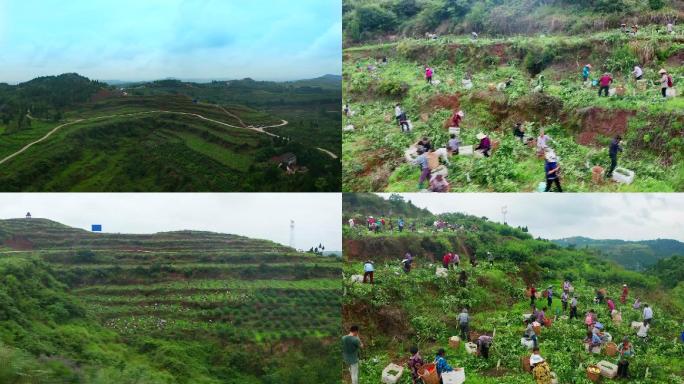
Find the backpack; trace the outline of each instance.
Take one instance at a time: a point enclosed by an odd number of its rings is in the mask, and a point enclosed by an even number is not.
[[[667,82],[667,86],[669,87],[673,87],[673,79],[671,75],[668,75]]]

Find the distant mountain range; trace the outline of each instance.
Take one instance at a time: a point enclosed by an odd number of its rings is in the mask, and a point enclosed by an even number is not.
[[[628,269],[640,271],[644,270],[648,267],[656,264],[659,260],[678,255],[684,255],[684,243],[670,239],[662,239],[639,241],[609,240],[600,240],[583,237],[572,237],[551,241],[564,247],[585,248],[592,248],[598,250],[598,256],[604,259],[613,261],[623,266]]]
[[[227,78],[217,78],[213,79],[205,78],[182,78],[168,77],[168,78],[152,80],[138,81],[112,80],[99,80],[99,81],[110,85],[119,86],[130,84],[135,84],[151,82],[163,80],[176,80],[184,82],[203,84],[204,83],[210,83],[216,81],[226,81],[226,82],[247,80],[250,81],[255,81],[250,78],[241,79]],[[341,86],[342,76],[338,75],[326,74],[326,75],[310,79],[304,79],[292,81],[264,81],[264,82],[287,83],[291,83],[299,85],[303,85],[303,83],[310,83],[314,86],[319,86],[322,84],[336,84]]]

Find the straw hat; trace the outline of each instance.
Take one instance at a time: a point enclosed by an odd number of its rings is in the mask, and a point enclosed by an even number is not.
[[[545,155],[546,160],[550,162],[554,162],[558,159],[553,151],[548,151]]]
[[[586,67],[592,68],[592,65],[590,64],[586,64]]]
[[[464,112],[461,110],[459,110],[457,114],[458,116],[463,117],[464,117]]]
[[[477,134],[476,137],[479,140],[481,140],[487,137],[488,136],[481,132]]]
[[[661,70],[657,73],[662,74],[666,73],[668,72],[664,69],[659,69]]]

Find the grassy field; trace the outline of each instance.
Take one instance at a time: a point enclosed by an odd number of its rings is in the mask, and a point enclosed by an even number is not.
[[[603,360],[615,363],[616,357],[586,352],[583,343],[587,331],[583,323],[585,312],[594,308],[606,330],[617,342],[627,335],[634,345],[636,355],[630,360],[630,383],[681,383],[684,371],[684,344],[678,341],[684,309],[684,284],[666,287],[658,275],[627,271],[620,266],[600,259],[591,251],[563,248],[545,240],[537,239],[521,230],[467,215],[447,213],[439,217],[460,229],[436,231],[431,227],[434,215],[404,216],[407,222],[417,222],[417,231],[400,233],[387,230],[375,235],[364,228],[344,228],[345,275],[343,306],[344,327],[359,324],[361,338],[366,346],[361,352],[360,383],[374,383],[380,380],[382,369],[391,362],[406,367],[399,383],[408,384],[412,382],[406,368],[410,346],[417,345],[425,361],[432,361],[438,348],[445,348],[447,359],[451,367],[465,367],[466,383],[533,383],[531,375],[523,371],[520,361],[531,354],[520,342],[524,329],[522,314],[530,313],[530,300],[525,294],[529,283],[540,291],[549,286],[554,286],[554,301],[545,314],[554,320],[552,326],[542,330],[539,340],[541,353],[561,383],[590,384],[585,371],[588,366]],[[466,353],[463,343],[457,348],[448,347],[449,338],[460,334],[457,317],[463,307],[468,307],[471,316],[470,329],[478,334],[494,335],[489,360]],[[641,321],[641,311],[632,309],[631,305],[637,296],[654,309],[654,322],[645,341],[636,337],[636,330],[630,328],[631,321]],[[564,317],[560,301],[562,282],[567,279],[572,282],[578,302],[579,319],[570,320]],[[605,304],[593,304],[594,295],[598,288],[604,288],[622,313],[622,323],[612,322]],[[436,267],[441,265],[441,257],[446,251],[460,254],[460,266],[443,277],[435,276]],[[352,283],[349,276],[362,273],[364,260],[375,261],[375,285]],[[345,206],[344,219],[373,215],[379,217],[383,211],[358,203]],[[410,250],[415,257],[413,270],[406,275],[400,268],[401,255]],[[631,287],[625,305],[618,300],[623,282]],[[468,276],[464,285],[458,281],[461,270]],[[487,262],[487,250],[495,256],[493,266]],[[543,297],[536,302],[540,309],[548,303]],[[479,262],[475,268],[469,261],[476,257]]]
[[[490,159],[476,159],[462,156],[452,158],[448,178],[454,192],[492,192],[535,191],[544,178],[544,162],[536,157],[534,149],[523,145],[512,136],[514,123],[522,121],[529,136],[536,137],[542,128],[555,141],[551,144],[560,159],[563,188],[568,191],[677,191],[684,188],[681,152],[684,99],[680,96],[663,100],[656,82],[659,68],[668,68],[677,85],[684,80],[681,63],[684,41],[679,35],[668,36],[649,27],[642,29],[637,37],[609,31],[578,35],[538,35],[472,39],[464,36],[446,35],[434,40],[405,38],[391,43],[352,46],[344,49],[344,99],[349,100],[354,115],[345,119],[344,125],[353,125],[356,130],[343,134],[343,191],[416,191],[419,169],[404,160],[404,151],[421,137],[428,136],[438,148],[446,146],[448,121],[455,108],[465,112],[460,135],[461,145],[477,144],[476,134],[483,131],[500,144]],[[615,134],[622,134],[624,151],[620,156],[619,165],[637,172],[634,184],[626,185],[610,182],[592,183],[591,166],[609,167],[607,146]],[[593,63],[592,80],[609,70],[616,79],[612,86],[624,88],[624,96],[598,98],[596,88],[582,84],[581,71],[585,63]],[[414,126],[411,134],[402,134],[394,122],[393,107],[399,102]],[[629,73],[637,63],[644,67],[645,89],[639,89]],[[423,78],[425,65],[433,67],[438,84],[428,85]],[[461,82],[467,71],[472,77],[473,89],[465,89]],[[511,77],[512,84],[501,90],[495,87]],[[543,78],[543,91],[536,90],[540,73]],[[379,63],[382,57],[389,58],[386,66]]]
[[[338,259],[299,253],[287,247],[267,241],[214,233],[186,231],[143,235],[95,234],[39,219],[0,221],[0,236],[6,253],[0,260],[9,263],[25,263],[27,269],[44,268],[64,297],[77,303],[83,316],[70,319],[65,325],[80,323],[83,343],[94,343],[96,334],[103,334],[117,341],[113,346],[99,344],[97,351],[81,350],[72,351],[61,347],[58,340],[68,336],[59,328],[53,328],[39,312],[22,324],[23,329],[41,329],[34,338],[29,333],[18,338],[17,330],[0,321],[0,343],[35,356],[43,354],[64,362],[64,370],[74,375],[73,383],[90,383],[97,374],[105,368],[115,371],[139,358],[149,367],[150,382],[180,383],[273,382],[293,382],[289,375],[322,381],[335,377],[339,364],[335,350],[330,347],[331,338],[339,330],[340,312],[340,264]],[[312,369],[300,373],[294,366],[305,367],[309,364],[332,367],[329,371]],[[41,338],[55,346],[44,350],[30,343]],[[103,360],[102,355],[114,354],[113,347],[129,352]],[[82,366],[78,371],[70,370],[69,365],[76,361]],[[18,282],[22,283],[23,275],[17,275]],[[9,320],[19,320],[10,314]]]

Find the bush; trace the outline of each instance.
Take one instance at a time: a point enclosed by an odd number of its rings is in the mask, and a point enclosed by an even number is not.
[[[386,32],[392,30],[396,24],[396,17],[392,12],[382,8],[378,5],[372,4],[359,6],[356,11],[356,18],[358,21],[361,32],[376,31],[381,31]]]

